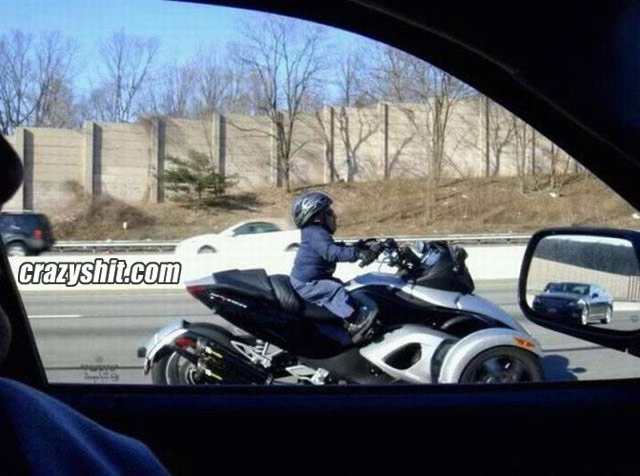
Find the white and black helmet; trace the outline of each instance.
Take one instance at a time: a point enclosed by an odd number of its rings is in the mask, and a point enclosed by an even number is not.
[[[296,227],[301,228],[309,224],[314,217],[320,213],[328,209],[332,203],[332,199],[326,194],[322,192],[308,192],[296,198],[293,203],[292,210],[293,220]]]

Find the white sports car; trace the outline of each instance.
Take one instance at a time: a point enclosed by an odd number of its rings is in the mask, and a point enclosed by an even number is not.
[[[296,229],[285,229],[272,221],[257,220],[240,222],[218,233],[205,234],[192,237],[178,243],[175,249],[175,254],[185,254],[214,253],[236,250],[240,247],[255,249],[259,248],[265,251],[295,251],[299,247],[300,239],[300,231]]]

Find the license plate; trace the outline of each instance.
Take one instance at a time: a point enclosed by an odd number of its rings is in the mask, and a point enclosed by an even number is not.
[[[557,309],[555,308],[549,308],[546,310],[550,313],[556,313],[557,311]]]

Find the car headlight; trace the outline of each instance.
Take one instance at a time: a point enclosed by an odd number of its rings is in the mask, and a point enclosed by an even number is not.
[[[574,304],[578,307],[584,307],[586,304],[587,303],[583,300],[581,299],[579,300]]]

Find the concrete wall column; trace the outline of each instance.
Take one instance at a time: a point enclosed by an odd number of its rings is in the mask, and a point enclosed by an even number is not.
[[[278,154],[280,145],[278,139],[278,128],[276,123],[273,119],[271,122],[270,135],[270,182],[271,184],[279,187],[283,185],[283,181],[282,166],[279,159],[279,154]]]
[[[324,166],[324,181],[331,183],[336,181],[337,179],[335,167],[335,109],[329,106],[324,108],[323,115],[324,135],[324,155],[325,159]]]
[[[84,124],[84,134],[85,138],[84,147],[84,156],[82,176],[83,181],[82,184],[85,195],[89,197],[94,197],[94,175],[95,155],[94,142],[96,125],[95,122],[87,121]]]
[[[380,151],[380,162],[382,169],[382,178],[387,180],[390,176],[389,151],[389,107],[387,103],[379,103],[378,108],[379,122],[380,126],[378,132]]]
[[[151,121],[150,136],[150,155],[149,200],[152,203],[160,203],[164,201],[164,184],[163,180],[165,147],[166,121],[161,118],[156,118]]]
[[[90,121],[85,121],[84,126],[85,141],[84,144],[84,156],[82,174],[82,182],[84,193],[87,197],[95,197],[101,195],[102,191],[102,128],[96,122]]]
[[[223,175],[225,174],[225,170],[224,151],[222,147],[223,119],[219,113],[213,111],[212,115],[211,130],[211,153],[212,161],[215,165],[217,172]]]

